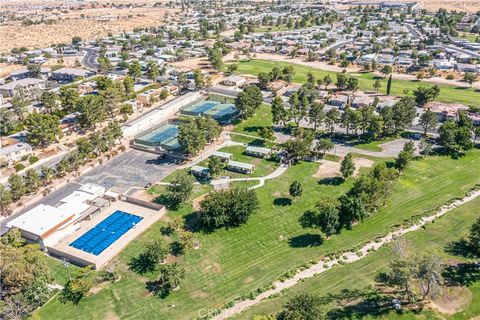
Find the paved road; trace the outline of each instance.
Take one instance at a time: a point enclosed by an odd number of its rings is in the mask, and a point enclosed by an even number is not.
[[[99,65],[97,60],[98,56],[98,51],[97,49],[87,48],[82,48],[83,51],[85,51],[85,54],[81,61],[81,64],[86,68],[93,71],[97,72],[98,70]]]

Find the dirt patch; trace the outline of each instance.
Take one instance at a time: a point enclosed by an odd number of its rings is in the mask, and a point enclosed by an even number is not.
[[[113,312],[113,311],[109,311],[105,317],[105,320],[116,320],[120,318]]]
[[[222,268],[220,264],[216,262],[209,264],[205,266],[205,271],[210,272],[216,273],[220,273],[222,272]]]
[[[242,281],[246,284],[250,283],[254,281],[254,277],[250,276],[244,279],[246,280]]]
[[[436,298],[432,300],[431,304],[434,309],[441,313],[451,315],[461,311],[464,307],[470,303],[472,298],[472,294],[470,290],[465,287],[456,286],[444,288],[442,294]]]
[[[189,295],[193,298],[205,298],[209,297],[209,294],[207,292],[199,290],[193,292]]]
[[[194,210],[199,210],[200,208],[200,204],[204,199],[206,195],[202,195],[198,197],[194,199],[193,198],[192,205]]]
[[[317,178],[329,178],[336,177],[340,176],[340,163],[328,160],[322,160],[318,170],[312,177]]]
[[[372,160],[364,158],[356,158],[352,161],[354,161],[355,167],[354,176],[358,176],[359,172],[360,174],[360,169],[363,167],[367,168],[371,168],[372,167],[374,163]]]
[[[108,286],[110,283],[109,281],[105,281],[93,287],[89,290],[89,294],[91,294],[93,295],[99,292]]]

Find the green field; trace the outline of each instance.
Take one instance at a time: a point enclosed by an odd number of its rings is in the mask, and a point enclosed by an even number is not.
[[[242,61],[238,63],[238,73],[243,74],[248,74],[257,75],[261,72],[269,72],[275,66],[282,68],[291,65],[295,67],[296,72],[293,77],[293,81],[299,83],[305,82],[307,73],[312,72],[318,78],[330,75],[334,81],[336,72],[322,70],[302,65],[285,62],[277,62],[262,60],[251,60],[249,61]],[[471,88],[450,86],[451,85],[437,84],[442,89],[436,101],[451,103],[462,103],[468,105],[478,105],[480,98],[480,93]],[[432,83],[424,83],[416,81],[401,80],[397,80],[393,77],[391,92],[392,95],[403,95],[406,89],[410,95],[419,85],[432,86]],[[352,75],[358,79],[360,90],[367,91],[374,91],[373,85],[378,76],[368,73],[356,73]],[[379,92],[386,93],[386,79],[380,78],[382,86]]]
[[[256,27],[254,30],[254,32],[271,32],[286,31],[290,30],[288,27],[284,26],[263,26],[261,27]]]
[[[270,105],[262,104],[255,113],[255,115],[247,119],[236,125],[232,132],[234,132],[246,134],[254,136],[258,136],[258,130],[262,127],[268,126],[272,126],[273,123],[272,118],[271,109]]]
[[[131,257],[136,256],[147,240],[162,238],[158,228],[165,222],[159,222],[129,244],[114,263],[121,280],[108,286],[99,292],[82,300],[77,306],[63,305],[55,299],[38,311],[37,315],[42,319],[101,319],[110,318],[133,319],[194,319],[201,308],[218,308],[235,298],[248,295],[251,291],[269,284],[287,271],[327,254],[356,247],[374,238],[385,234],[392,228],[413,216],[427,212],[455,197],[461,197],[476,184],[480,183],[480,150],[472,150],[457,161],[447,157],[432,157],[411,163],[396,185],[394,192],[387,202],[387,206],[351,230],[334,236],[320,245],[316,243],[316,236],[312,232],[301,228],[297,220],[304,211],[313,207],[320,196],[339,196],[351,187],[351,179],[338,185],[311,176],[318,170],[318,163],[301,163],[288,169],[287,173],[276,179],[267,181],[257,192],[260,202],[260,209],[244,226],[229,230],[220,230],[213,233],[195,233],[195,238],[201,245],[200,250],[191,250],[184,256],[175,260],[185,267],[187,275],[179,291],[173,292],[166,300],[149,295],[145,287],[145,282],[156,274],[138,275],[129,270],[127,264]],[[304,195],[289,204],[288,187],[293,180],[300,180],[304,189]],[[186,216],[192,211],[190,205],[184,205],[177,210],[168,212],[169,216]]]
[[[306,280],[274,297],[263,302],[235,317],[237,319],[251,319],[256,314],[276,314],[290,297],[296,294],[305,293],[323,295],[329,293],[336,293],[344,289],[361,289],[374,284],[375,275],[382,271],[386,270],[391,253],[389,246],[383,248],[361,260],[354,263],[336,267],[324,273]],[[445,247],[451,242],[457,241],[468,234],[468,230],[471,225],[480,214],[480,197],[450,212],[425,228],[408,234],[404,236],[413,247],[419,250],[433,252],[441,256],[443,261],[456,262],[465,262],[466,258],[445,252]],[[472,294],[472,300],[464,307],[462,311],[450,316],[444,314],[440,315],[428,310],[418,315],[410,313],[399,315],[393,312],[377,317],[371,315],[364,318],[369,319],[469,319],[480,314],[480,280],[467,288]]]
[[[460,36],[462,38],[472,42],[476,42],[475,41],[479,36],[480,38],[480,35],[479,34],[469,33],[461,33]]]

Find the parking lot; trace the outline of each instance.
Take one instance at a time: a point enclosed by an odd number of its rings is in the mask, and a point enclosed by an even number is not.
[[[130,150],[97,167],[75,180],[78,184],[92,183],[99,184],[107,188],[112,188],[116,191],[122,193],[126,191],[131,187],[143,187],[149,183],[154,183],[162,179],[175,170],[176,165],[171,158],[167,157],[160,159],[158,155],[135,150]]]

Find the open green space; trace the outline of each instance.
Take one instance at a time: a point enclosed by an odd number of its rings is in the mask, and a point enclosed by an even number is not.
[[[472,42],[475,42],[478,37],[480,37],[480,35],[478,34],[470,33],[464,32],[466,33],[461,33],[460,36],[462,38]]]
[[[286,31],[290,30],[288,27],[284,26],[263,26],[261,27],[256,27],[254,30],[254,32],[271,32]]]
[[[269,127],[273,125],[271,110],[270,105],[262,104],[256,111],[254,115],[247,119],[236,125],[232,132],[234,132],[246,134],[254,136],[258,136],[258,130],[263,127]]]
[[[165,222],[157,223],[128,245],[113,263],[121,277],[120,281],[113,283],[94,295],[86,297],[77,305],[63,305],[57,300],[53,300],[35,314],[42,319],[102,319],[109,318],[132,319],[195,319],[200,309],[221,307],[233,299],[247,296],[253,291],[266,286],[286,272],[310,261],[315,261],[324,255],[357,247],[373,238],[386,234],[390,229],[415,216],[432,210],[453,198],[462,196],[476,184],[480,183],[480,150],[471,150],[458,160],[447,157],[431,157],[411,163],[397,183],[391,196],[383,208],[360,224],[319,244],[315,232],[302,229],[297,220],[304,211],[313,208],[320,196],[337,197],[351,188],[352,178],[341,184],[334,183],[330,180],[313,177],[320,164],[303,162],[289,168],[285,174],[273,180],[266,181],[264,186],[256,190],[260,203],[259,211],[244,225],[238,228],[207,233],[197,232],[193,235],[201,247],[197,250],[191,250],[175,260],[186,269],[186,277],[179,290],[174,292],[166,299],[160,299],[149,294],[145,287],[145,281],[155,278],[156,274],[139,275],[129,270],[126,263],[140,252],[144,243],[150,240],[163,238],[158,228]],[[291,202],[287,190],[292,180],[299,180],[303,186],[304,195]],[[191,211],[191,205],[184,205],[174,211],[169,211],[168,216],[187,216]]]
[[[362,141],[359,142],[354,144],[354,147],[359,149],[376,152],[380,152],[383,151],[383,148],[379,146],[384,143],[392,141],[396,139],[396,137],[388,137],[386,138],[381,140],[377,140],[368,142]]]
[[[306,76],[308,72],[312,72],[318,78],[330,75],[334,81],[336,72],[322,70],[302,65],[286,62],[282,62],[262,60],[250,60],[248,61],[240,61],[238,64],[238,73],[243,74],[248,74],[257,75],[261,72],[269,72],[275,66],[282,68],[291,65],[295,67],[296,72],[293,78],[293,82],[302,83],[306,82]],[[460,103],[468,105],[478,105],[480,98],[480,93],[474,89],[466,87],[459,87],[442,84],[438,84],[441,90],[437,100],[438,101],[450,103]],[[431,86],[434,84],[424,82],[404,80],[397,80],[394,75],[390,94],[400,96],[405,94],[406,90],[410,96],[414,90],[421,85],[426,86]],[[379,92],[386,93],[387,79],[382,78],[370,73],[354,73],[350,74],[359,80],[359,89],[365,91],[374,91],[373,85],[377,79],[381,81],[381,88]]]
[[[79,269],[80,268],[76,266],[71,264],[68,264],[68,270],[67,268],[63,263],[61,260],[48,256],[46,256],[46,262],[50,269],[55,283],[60,285],[64,285],[69,279],[69,271],[72,276],[76,276],[75,275]]]
[[[361,289],[375,284],[375,277],[378,273],[386,270],[391,254],[391,245],[388,245],[371,254],[363,259],[354,263],[336,267],[326,272],[308,279],[272,298],[264,301],[252,308],[237,316],[236,319],[251,319],[256,314],[276,314],[290,297],[296,294],[305,293],[322,295],[339,292],[344,289]],[[426,252],[433,252],[441,257],[443,261],[456,262],[465,262],[469,259],[446,252],[445,248],[451,243],[467,236],[469,228],[480,214],[480,197],[450,212],[425,228],[407,234],[403,237],[416,249]],[[468,287],[473,299],[460,311],[453,315],[439,314],[430,310],[417,314],[410,313],[400,314],[392,312],[379,317],[368,316],[364,319],[470,319],[480,314],[480,280]]]

